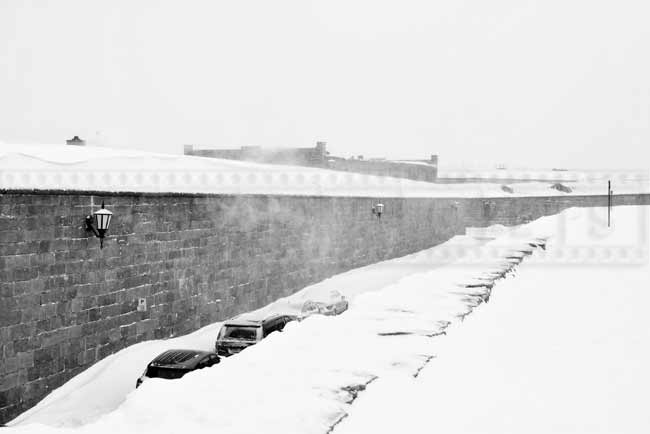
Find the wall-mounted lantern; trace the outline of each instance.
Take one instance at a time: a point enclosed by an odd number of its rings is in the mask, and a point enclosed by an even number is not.
[[[372,213],[378,217],[380,219],[382,214],[384,210],[384,205],[381,203],[376,203],[372,208]]]
[[[94,212],[92,218],[89,214],[85,219],[86,225],[86,230],[91,231],[100,239],[100,248],[103,248],[103,240],[107,231],[109,227],[112,216],[112,212],[104,208],[104,202],[102,201],[101,209]]]

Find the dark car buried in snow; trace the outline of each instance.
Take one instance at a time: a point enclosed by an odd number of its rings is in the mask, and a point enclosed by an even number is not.
[[[282,330],[287,323],[299,319],[294,315],[275,314],[261,319],[257,318],[250,318],[241,316],[225,321],[220,331],[215,344],[215,349],[218,355],[223,356],[229,356],[235,354],[248,347],[255,344],[273,332]]]
[[[146,369],[142,376],[136,380],[136,388],[139,387],[146,378],[152,378],[175,379],[180,378],[189,372],[195,370],[213,366],[221,361],[217,354],[208,351],[186,350],[168,350],[158,356],[148,364]]]

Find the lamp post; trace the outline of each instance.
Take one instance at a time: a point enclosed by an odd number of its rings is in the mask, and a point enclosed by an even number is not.
[[[89,214],[85,219],[86,226],[86,230],[91,231],[100,239],[100,249],[103,248],[103,240],[107,231],[109,227],[112,216],[112,212],[104,208],[104,202],[102,201],[101,209],[94,212],[92,218]]]

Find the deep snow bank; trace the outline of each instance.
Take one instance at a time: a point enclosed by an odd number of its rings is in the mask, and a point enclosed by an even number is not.
[[[133,390],[135,380],[142,372],[146,364],[161,352],[174,348],[192,348],[211,351],[221,323],[215,323],[185,336],[164,340],[143,342],[127,348],[100,361],[49,395],[36,406],[15,419],[11,424],[26,423],[42,423],[52,426],[73,427],[86,424],[117,408]],[[307,300],[318,300],[326,296],[333,290],[342,291],[352,303],[356,296],[365,292],[378,290],[395,283],[407,276],[434,270],[443,264],[452,262],[459,251],[483,245],[486,239],[503,233],[504,226],[494,227],[471,232],[484,241],[479,241],[473,236],[458,236],[443,245],[399,258],[366,266],[343,273],[308,287],[291,296],[279,300],[259,310],[259,314],[277,312],[297,313],[296,306],[301,306]]]
[[[76,433],[141,432],[161,433],[184,431],[242,433],[257,432],[262,426],[267,433],[325,433],[344,418],[358,392],[371,382],[398,373],[414,376],[437,353],[435,336],[444,332],[449,324],[459,320],[488,297],[494,281],[501,278],[534,250],[543,247],[546,239],[555,231],[555,219],[546,218],[514,231],[495,228],[496,239],[482,243],[464,236],[428,251],[396,260],[416,271],[399,274],[389,270],[397,264],[391,261],[368,267],[368,277],[379,283],[360,289],[355,285],[355,272],[347,282],[344,277],[322,285],[320,290],[336,287],[351,298],[351,309],[338,317],[311,317],[300,323],[290,323],[284,332],[272,335],[261,343],[211,368],[189,374],[179,381],[149,380],[140,389],[112,396],[117,400],[106,403],[96,397],[112,393],[112,386],[126,381],[132,384],[144,366],[166,344],[154,343],[145,351],[128,349],[102,362],[99,368],[51,400],[29,412],[13,430],[20,433],[61,432],[68,430],[35,424],[48,423],[56,426],[86,424],[69,430]],[[179,338],[172,346],[200,343],[190,336],[186,342]],[[201,345],[211,345],[208,335],[215,331],[209,330],[201,335]],[[278,310],[291,303],[281,300],[268,308]],[[117,366],[128,366],[130,378]],[[304,290],[319,292],[319,287]],[[125,363],[118,363],[123,354]],[[291,297],[306,297],[300,293]],[[58,413],[65,413],[64,421]]]
[[[437,355],[415,380],[403,375],[392,375],[373,382],[350,410],[350,416],[336,428],[336,434],[427,433],[645,433],[650,432],[650,416],[647,410],[647,394],[650,389],[650,317],[646,314],[650,303],[650,266],[648,256],[649,207],[616,207],[613,227],[609,229],[586,209],[570,210],[557,217],[561,230],[548,239],[546,251],[537,251],[516,270],[516,276],[499,283],[490,303],[476,310],[465,322],[450,327],[448,336],[440,340]]]

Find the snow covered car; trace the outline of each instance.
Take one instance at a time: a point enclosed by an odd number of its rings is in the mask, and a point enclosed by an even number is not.
[[[168,350],[159,355],[147,365],[147,367],[141,377],[136,380],[136,388],[139,387],[146,378],[154,378],[175,379],[180,378],[190,371],[210,367],[218,363],[220,359],[217,354],[208,351],[186,350]]]
[[[331,315],[337,315],[347,310],[349,306],[348,302],[344,296],[339,292],[334,290],[330,292],[328,301],[319,301],[309,300],[304,303],[301,310],[301,315],[304,317],[314,314]]]
[[[284,327],[287,323],[298,319],[298,317],[291,315],[275,314],[261,319],[255,318],[237,317],[225,322],[221,328],[215,344],[215,350],[218,355],[223,356],[229,356],[235,354],[248,347],[257,343],[274,331],[282,331]]]

